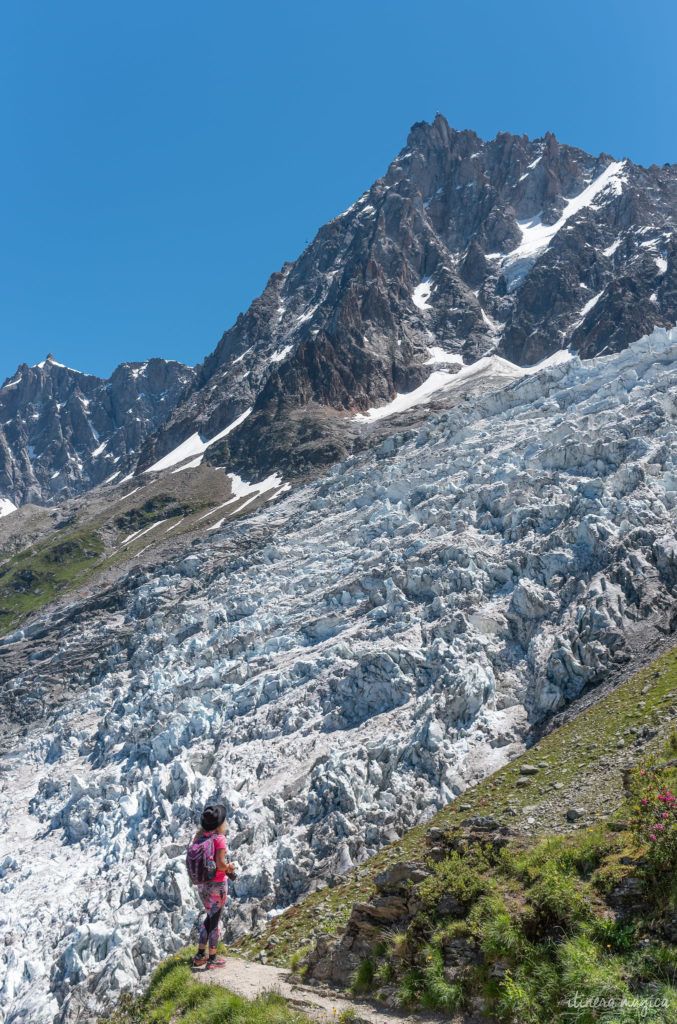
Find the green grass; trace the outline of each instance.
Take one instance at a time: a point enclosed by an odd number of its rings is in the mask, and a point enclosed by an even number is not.
[[[365,993],[371,989],[373,984],[375,969],[374,961],[370,958],[364,958],[361,962],[352,980],[351,987],[351,991],[356,994]]]
[[[424,907],[410,925],[404,961],[385,954],[370,962],[372,978],[397,984],[398,999],[410,1012],[422,1007],[450,1013],[471,1008],[479,1001],[491,1020],[523,1023],[630,1020],[632,1000],[641,999],[643,1019],[663,1024],[677,1021],[677,951],[662,935],[659,919],[675,912],[652,899],[653,889],[644,890],[644,911],[633,920],[622,922],[608,916],[610,910],[597,896],[593,887],[594,872],[588,873],[576,856],[578,846],[588,843],[587,835],[562,838],[561,845],[541,842],[530,848],[495,856],[493,851],[474,847],[463,856],[485,883],[463,922],[464,937],[477,955],[477,961],[459,965],[446,959],[446,950],[459,934],[458,921],[440,921],[434,910],[438,897],[432,885],[423,890]],[[599,1011],[599,1000],[611,1001],[626,1016],[603,1016]],[[433,878],[450,878],[448,862],[433,865]],[[617,833],[608,833],[609,853],[616,852],[623,840]],[[597,1010],[566,1005],[571,998],[590,1005],[597,999]],[[650,1006],[657,993],[668,1006]]]
[[[147,499],[143,504],[134,507],[117,516],[114,520],[115,527],[123,534],[131,534],[161,520],[188,516],[210,506],[211,502],[181,502],[171,495],[167,494],[158,494]]]
[[[178,502],[169,495],[160,495],[118,516],[111,522],[99,515],[86,526],[77,526],[75,515],[63,523],[49,536],[0,562],[0,635],[17,628],[28,616],[46,606],[53,600],[88,584],[103,570],[123,564],[156,538],[154,534],[134,540],[107,556],[103,537],[112,524],[120,535],[114,543],[122,542],[125,536],[163,519],[174,520],[195,515],[212,506],[210,501]]]
[[[313,948],[312,942],[307,945],[294,952],[290,958],[288,967],[293,971],[299,970],[299,966],[301,961]]]
[[[166,960],[153,974],[147,992],[138,999],[123,996],[117,1009],[111,1016],[99,1018],[99,1024],[307,1024],[308,1018],[290,1009],[285,999],[275,992],[268,992],[251,1001],[241,998],[219,985],[201,983],[193,974],[189,965],[190,950]]]
[[[54,527],[50,535],[0,560],[0,636],[17,628],[28,616],[39,611],[55,599],[93,583],[99,575],[109,570],[124,571],[146,548],[156,546],[169,536],[173,539],[193,533],[203,533],[217,516],[221,515],[219,507],[228,490],[220,481],[216,488],[205,486],[187,501],[180,490],[178,496],[163,492],[144,498],[138,494],[137,504],[116,512],[131,496],[111,500],[110,514],[97,512],[84,522],[76,512]],[[228,506],[226,517],[231,520],[254,512],[261,502],[248,500],[245,495]]]
[[[0,632],[9,631],[28,615],[91,576],[100,562],[105,547],[99,532],[94,529],[75,529],[67,532],[59,532],[48,539],[22,551],[0,564]]]

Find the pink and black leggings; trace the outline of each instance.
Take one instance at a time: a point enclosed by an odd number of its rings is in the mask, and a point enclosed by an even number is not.
[[[207,914],[201,925],[199,935],[199,946],[203,947],[209,944],[210,949],[217,949],[219,937],[219,923],[222,912],[226,904],[228,887],[227,880],[222,881],[205,883],[198,886],[199,893],[206,910]]]

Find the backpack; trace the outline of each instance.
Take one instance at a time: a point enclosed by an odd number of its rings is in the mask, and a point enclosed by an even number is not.
[[[189,847],[186,856],[186,865],[191,881],[195,884],[207,883],[213,881],[217,868],[215,860],[214,835],[210,834],[195,839]]]

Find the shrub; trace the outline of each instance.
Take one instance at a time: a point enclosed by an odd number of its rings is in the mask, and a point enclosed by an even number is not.
[[[391,961],[385,960],[379,964],[374,973],[374,981],[380,985],[386,985],[393,981],[396,975],[395,969]]]
[[[643,853],[645,862],[643,871],[647,895],[660,909],[677,900],[677,795],[673,790],[670,780],[674,773],[669,771],[652,756],[637,765],[631,776],[631,789],[632,805],[629,824],[636,847]],[[666,746],[669,752],[673,744],[677,743],[672,734]]]
[[[513,959],[519,955],[523,940],[520,932],[507,909],[503,900],[499,895],[492,894],[481,897],[475,905],[469,917],[468,922],[474,934],[478,937],[483,952],[490,960],[505,957]]]
[[[499,986],[499,994],[494,1008],[499,1020],[517,1024],[542,1024],[540,1009],[536,1000],[531,986],[525,978],[516,979],[508,970]]]
[[[435,1009],[448,1013],[454,1012],[459,1009],[463,1001],[463,989],[459,982],[450,983],[444,976],[444,964],[442,952],[438,946],[430,944],[424,948],[423,953],[425,959],[422,971],[422,989],[420,998],[423,1005],[428,1008]]]
[[[668,984],[673,984],[677,982],[677,947],[656,942],[650,942],[642,947],[636,954],[633,961],[633,973],[636,978],[643,981],[659,980]]]
[[[594,829],[582,833],[577,836],[575,841],[564,844],[557,862],[558,868],[563,872],[587,877],[600,866],[608,855],[614,840],[607,834],[600,829]]]
[[[557,928],[569,933],[575,923],[588,918],[591,912],[586,892],[582,883],[560,872],[553,865],[548,864],[528,891],[527,895],[535,912],[537,927],[542,933]]]
[[[425,1007],[442,1011],[446,1013],[453,1013],[460,1009],[463,1003],[463,989],[459,983],[450,983],[440,975],[432,973],[424,979],[421,1001]]]
[[[434,908],[442,896],[450,894],[466,907],[471,906],[478,897],[489,888],[489,884],[482,872],[489,868],[483,852],[476,847],[472,847],[463,857],[456,850],[446,859],[434,865],[431,875],[420,885],[419,892],[425,906],[430,909]]]
[[[624,965],[616,956],[605,954],[588,936],[578,935],[559,946],[558,954],[562,991],[566,1000],[565,1005],[570,1012],[575,1011],[575,1018],[578,1024],[592,1024],[600,1019],[599,1000],[617,1006],[630,996],[624,977]],[[582,1003],[591,1002],[590,1006],[575,1006],[575,1002]],[[594,1000],[598,1000],[598,1008],[594,1006]]]
[[[612,855],[594,872],[591,878],[591,883],[595,890],[603,895],[610,895],[628,873],[628,867],[620,863],[620,857],[617,855]]]
[[[623,924],[613,919],[597,920],[593,923],[592,934],[595,940],[604,947],[620,953],[625,953],[631,950],[634,946],[637,927],[636,923],[627,923]]]
[[[420,1000],[422,992],[422,978],[420,973],[416,968],[411,968],[406,972],[401,981],[398,989],[397,998],[401,1006],[408,1007],[415,1005]]]
[[[370,958],[364,958],[361,962],[354,975],[351,985],[351,990],[355,993],[362,993],[370,990],[373,983],[375,971],[375,966],[374,961]]]

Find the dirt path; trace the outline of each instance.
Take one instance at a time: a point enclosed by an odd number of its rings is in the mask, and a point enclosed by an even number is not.
[[[452,1018],[433,1014],[411,1016],[391,1009],[381,1009],[366,1001],[348,999],[331,990],[304,985],[288,970],[228,956],[226,966],[199,973],[198,980],[220,985],[245,998],[252,999],[263,992],[271,990],[280,994],[296,1009],[313,1019],[319,1021],[337,1020],[344,1011],[350,1010],[357,1021],[363,1021],[369,1024],[439,1024],[442,1019],[449,1022]]]

